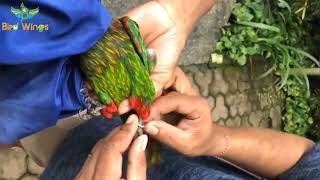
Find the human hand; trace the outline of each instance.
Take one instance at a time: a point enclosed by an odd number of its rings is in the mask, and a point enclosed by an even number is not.
[[[210,110],[208,103],[206,100],[198,96],[187,95],[176,92],[170,92],[170,93],[157,99],[152,106],[150,118],[155,119],[159,118],[159,116],[174,112],[182,115],[176,127],[162,120],[157,120],[151,121],[145,125],[145,132],[153,138],[161,142],[170,146],[183,154],[190,156],[195,156],[208,155],[212,151],[214,131],[216,125],[212,122]]]
[[[122,175],[122,167],[123,153],[127,150],[131,143],[137,131],[138,125],[138,119],[136,115],[131,115],[123,126],[114,130],[106,137],[98,142],[91,152],[91,156],[87,160],[79,173],[76,178],[78,180],[84,180],[99,179],[117,180],[121,179]],[[146,163],[145,150],[147,145],[148,139],[147,135],[143,135],[135,139],[132,144],[129,150],[129,154],[127,175],[126,179],[131,180],[140,180],[146,179],[146,172],[147,168]]]
[[[157,96],[161,96],[163,90],[170,79],[171,78],[178,61],[179,56],[181,52],[185,45],[186,40],[188,36],[188,33],[186,29],[179,20],[178,18],[174,18],[168,14],[168,11],[161,5],[156,1],[150,1],[129,11],[126,15],[130,17],[137,22],[140,28],[140,32],[142,36],[147,47],[153,49],[157,56],[157,63],[151,75],[151,79],[153,80],[156,90]]]
[[[171,78],[167,84],[166,83],[166,87],[168,88],[164,89],[163,95],[166,94],[171,91],[175,91],[180,93],[188,95],[199,96],[199,92],[194,89],[190,81],[183,71],[182,71],[180,67],[176,67]]]

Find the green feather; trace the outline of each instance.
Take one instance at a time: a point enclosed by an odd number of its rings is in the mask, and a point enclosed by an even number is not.
[[[119,20],[114,21],[105,36],[99,41],[86,53],[81,58],[80,65],[82,70],[93,87],[99,99],[103,104],[110,105],[113,101],[118,105],[125,99],[131,97],[140,97],[146,105],[150,105],[155,97],[155,90],[149,74],[147,55],[146,49],[140,34],[139,29],[135,22],[126,17]]]

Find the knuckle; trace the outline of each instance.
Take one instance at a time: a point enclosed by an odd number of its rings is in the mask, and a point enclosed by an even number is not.
[[[146,167],[147,165],[145,158],[138,158],[136,164],[137,162],[137,167],[142,168]]]
[[[127,134],[131,132],[132,131],[132,127],[131,129],[130,125],[124,124],[126,125],[121,126],[120,131],[120,133],[126,133]]]
[[[135,168],[136,169],[142,169],[146,167],[147,166],[146,159],[141,157],[140,155],[139,157],[131,158],[129,158],[128,163],[128,165]]]

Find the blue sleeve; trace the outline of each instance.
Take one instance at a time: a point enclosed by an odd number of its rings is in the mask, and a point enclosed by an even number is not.
[[[37,0],[19,1],[5,0],[0,3],[0,21],[1,25],[0,34],[0,105],[0,143],[11,143],[19,139],[48,127],[54,125],[59,118],[77,112],[81,109],[85,108],[84,97],[80,91],[83,83],[82,76],[77,66],[70,59],[71,56],[85,52],[102,37],[111,23],[112,19],[111,15],[98,0]],[[23,11],[24,7],[28,11]]]
[[[278,179],[279,179],[288,180],[286,179],[295,180],[301,179],[314,180],[319,180],[320,178],[320,144],[318,143],[307,153],[303,156],[295,166],[290,170],[281,175]]]

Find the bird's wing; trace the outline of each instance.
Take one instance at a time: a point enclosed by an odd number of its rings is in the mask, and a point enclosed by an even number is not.
[[[32,18],[39,13],[39,6],[38,8],[29,10],[29,18],[31,19]]]
[[[146,50],[144,42],[141,36],[138,24],[134,21],[128,17],[123,17],[121,20],[131,40],[131,42],[135,48],[136,52],[139,56],[145,68],[146,67],[148,69],[147,50]]]
[[[14,9],[16,8],[11,7],[11,11],[16,17],[21,18],[21,11],[18,9]]]

